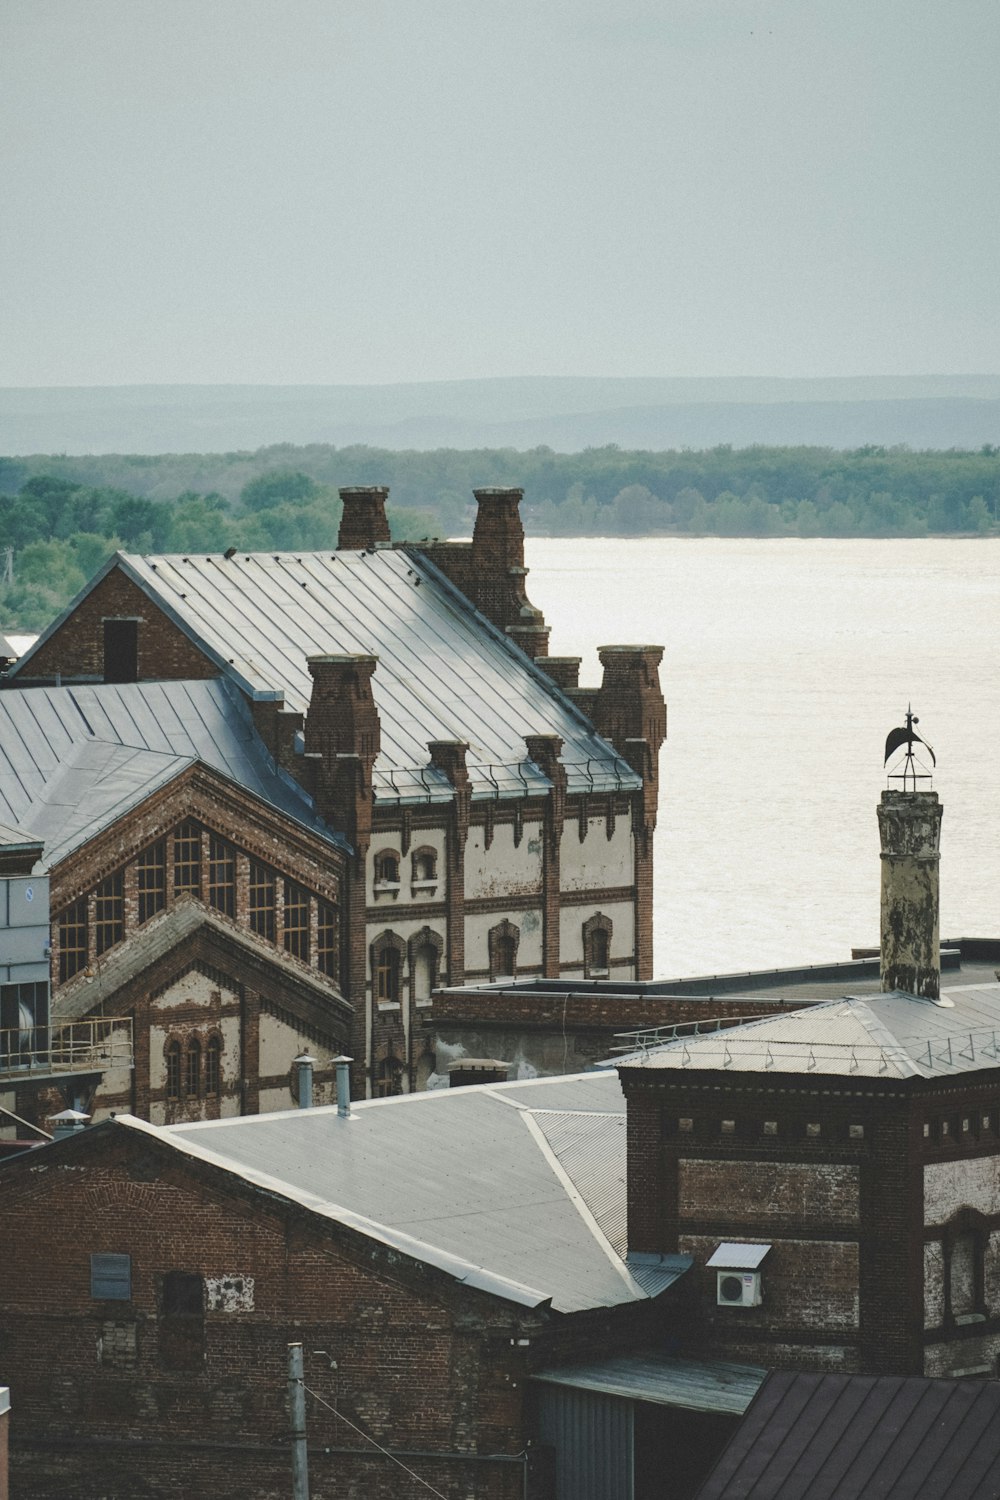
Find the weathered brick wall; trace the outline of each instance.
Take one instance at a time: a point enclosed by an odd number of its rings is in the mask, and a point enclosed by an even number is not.
[[[104,680],[104,618],[136,617],[140,620],[138,632],[138,674],[140,680],[204,679],[218,675],[218,669],[120,568],[114,568],[80,603],[55,635],[39,649],[29,666],[31,678],[51,678],[60,673],[65,681],[84,676]]]
[[[780,1225],[799,1224],[856,1226],[859,1221],[859,1166],[828,1163],[793,1163],[778,1161],[746,1161],[704,1160],[695,1158],[678,1161],[678,1214],[681,1219],[700,1219],[717,1215],[720,1203],[726,1205],[726,1217],[732,1223],[755,1231],[762,1223],[772,1229]]]
[[[357,1237],[319,1231],[309,1217],[251,1192],[222,1190],[213,1170],[176,1160],[142,1138],[113,1139],[97,1152],[97,1140],[60,1144],[5,1168],[0,1263],[18,1270],[0,1283],[0,1342],[20,1421],[14,1438],[15,1491],[42,1500],[112,1494],[120,1500],[212,1493],[224,1500],[267,1500],[288,1490],[286,1351],[293,1338],[305,1345],[307,1385],[386,1447],[410,1451],[410,1466],[448,1497],[521,1500],[524,1474],[519,1462],[480,1462],[489,1453],[515,1459],[524,1445],[522,1336],[536,1341],[542,1327],[535,1316],[457,1287],[451,1280]],[[314,1497],[399,1497],[419,1490],[347,1425],[310,1397],[308,1415]],[[165,1315],[163,1276],[173,1269],[199,1275],[211,1289],[201,1327],[175,1327]],[[128,1303],[92,1300],[89,1257],[93,1250],[132,1256],[132,1297]],[[46,1244],[46,1256],[24,1257],[24,1244]]]

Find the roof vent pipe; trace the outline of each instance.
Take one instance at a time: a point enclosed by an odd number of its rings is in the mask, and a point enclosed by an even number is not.
[[[303,1109],[311,1108],[313,1103],[313,1071],[316,1060],[306,1051],[294,1058],[294,1064],[297,1074],[297,1091],[299,1107]]]
[[[74,1135],[85,1128],[86,1122],[91,1118],[89,1114],[70,1108],[48,1117],[48,1122],[53,1126],[52,1139],[57,1140],[66,1138]]]
[[[351,1114],[350,1085],[350,1067],[353,1061],[352,1057],[341,1055],[334,1059],[336,1071],[337,1105],[338,1116],[342,1118],[349,1118]]]

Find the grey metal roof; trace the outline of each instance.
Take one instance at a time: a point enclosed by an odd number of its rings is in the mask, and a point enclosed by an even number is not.
[[[883,1500],[995,1500],[1000,1493],[1000,1382],[771,1372],[698,1495],[697,1500]]]
[[[342,838],[321,822],[305,792],[273,762],[256,733],[245,700],[231,684],[222,680],[13,689],[0,692],[0,820],[44,840],[46,864],[55,864],[196,761],[210,767],[326,839],[346,848]]]
[[[420,1258],[489,1279],[494,1289],[513,1284],[563,1313],[642,1300],[673,1284],[683,1269],[667,1260],[638,1280],[622,1259],[618,1226],[624,1195],[625,1161],[624,1102],[616,1075],[589,1074],[563,1080],[474,1086],[358,1103],[347,1120],[331,1107],[171,1127],[161,1133],[179,1148],[205,1155],[227,1169]]]
[[[898,992],[847,998],[687,1036],[663,1044],[643,1046],[615,1060],[616,1066],[629,1068],[723,1070],[732,1073],[811,1073],[896,1079],[945,1077],[1000,1066],[1000,983],[950,986],[939,1003]]]
[[[532,1380],[691,1410],[742,1416],[757,1393],[767,1373],[763,1368],[727,1362],[698,1361],[651,1353],[643,1353],[555,1368],[534,1373]]]
[[[742,1269],[755,1270],[760,1266],[772,1247],[770,1244],[757,1243],[722,1242],[705,1264],[711,1269]]]
[[[326,653],[368,653],[379,658],[372,683],[383,735],[375,775],[376,796],[383,801],[449,801],[453,793],[442,774],[430,769],[427,745],[432,740],[466,741],[474,798],[505,798],[547,789],[550,783],[526,756],[525,734],[559,734],[565,742],[562,756],[572,791],[636,789],[641,781],[558,688],[512,642],[481,616],[424,555],[387,548],[369,551],[191,556],[117,555],[117,564],[249,694],[283,693],[288,707],[305,712],[313,688],[306,657]],[[30,676],[31,652],[13,670]],[[76,604],[76,600],[41,640],[46,640]]]

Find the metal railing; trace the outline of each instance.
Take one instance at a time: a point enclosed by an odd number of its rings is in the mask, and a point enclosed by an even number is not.
[[[548,779],[531,762],[526,760],[519,763],[469,763],[467,767],[475,800],[526,797],[539,792]],[[372,774],[376,796],[428,802],[450,798],[452,788],[439,770],[426,765],[407,767],[378,766]],[[572,793],[595,793],[626,790],[636,779],[636,774],[619,756],[613,759],[593,757],[585,761],[562,762]]]
[[[134,1059],[132,1017],[91,1018],[45,1027],[0,1028],[0,1077],[106,1070],[115,1067],[132,1067]]]

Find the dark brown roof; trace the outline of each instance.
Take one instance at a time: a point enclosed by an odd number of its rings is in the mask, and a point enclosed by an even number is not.
[[[996,1500],[1000,1493],[1000,1381],[826,1375],[773,1372],[768,1376],[696,1500]]]

